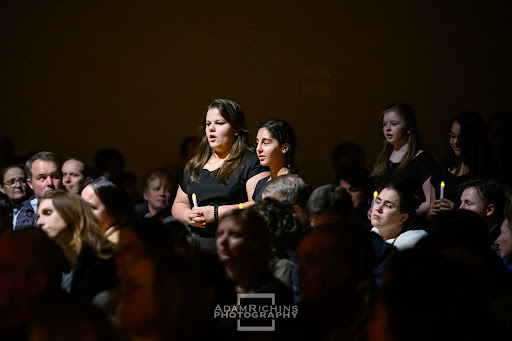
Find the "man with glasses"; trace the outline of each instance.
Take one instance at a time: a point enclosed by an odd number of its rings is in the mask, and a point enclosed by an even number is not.
[[[36,221],[38,201],[44,194],[61,187],[62,178],[61,171],[61,164],[59,158],[55,153],[43,151],[32,156],[25,164],[25,171],[27,175],[27,183],[34,192],[34,196],[23,202],[22,206],[15,219],[15,229],[22,226],[27,226],[34,225]]]

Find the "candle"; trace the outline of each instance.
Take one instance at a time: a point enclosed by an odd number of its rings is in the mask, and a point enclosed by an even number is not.
[[[444,181],[441,182],[440,193],[440,199],[444,198],[444,193],[445,185]]]
[[[194,207],[198,207],[197,198],[195,193],[192,194],[193,205]]]
[[[239,209],[243,209],[243,205],[241,202],[239,205]]]
[[[378,196],[378,192],[376,191],[374,191],[373,196],[373,200],[372,205],[375,204],[377,196]]]

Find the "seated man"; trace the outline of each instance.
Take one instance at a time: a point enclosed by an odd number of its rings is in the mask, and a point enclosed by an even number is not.
[[[329,184],[317,188],[313,191],[307,203],[307,208],[310,220],[310,224],[313,228],[318,225],[324,224],[330,222],[334,222],[353,221],[353,204],[350,194],[343,188],[337,185]]]
[[[308,199],[311,193],[311,187],[300,177],[294,174],[287,174],[278,177],[275,179],[267,183],[262,190],[262,198],[270,197],[280,201],[286,201],[292,204],[294,213],[295,216],[301,225],[303,232],[306,232],[309,226],[309,218],[306,207]]]
[[[500,227],[504,217],[505,197],[505,190],[503,186],[495,181],[483,180],[473,180],[462,185],[461,204],[459,208],[471,211],[477,213],[485,222],[489,229],[489,244],[496,250],[495,240],[497,239],[500,233]]]
[[[62,181],[64,186],[67,190],[76,194],[80,194],[84,186],[85,181],[89,178],[89,167],[82,161],[78,159],[74,158],[70,158],[63,163],[62,168]]]
[[[56,154],[51,152],[44,151],[33,155],[25,164],[25,171],[27,175],[27,183],[34,192],[34,196],[24,201],[21,208],[17,214],[15,221],[15,229],[21,226],[26,226],[35,225],[36,219],[36,215],[38,204],[38,200],[46,193],[56,189],[61,188],[62,177],[60,160]]]

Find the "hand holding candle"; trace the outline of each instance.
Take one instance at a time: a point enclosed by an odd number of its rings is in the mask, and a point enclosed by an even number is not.
[[[440,199],[443,199],[444,197],[444,193],[445,185],[444,181],[441,182],[440,191]]]
[[[192,194],[193,205],[194,207],[198,207],[197,198],[195,193]]]

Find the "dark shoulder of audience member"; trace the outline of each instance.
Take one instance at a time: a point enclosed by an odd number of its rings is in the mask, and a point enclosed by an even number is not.
[[[27,226],[26,228],[13,231],[8,235],[14,243],[16,240],[27,247],[23,251],[27,252],[27,259],[31,264],[33,270],[47,275],[48,279],[46,285],[44,293],[49,296],[59,295],[62,293],[61,286],[61,281],[62,273],[70,271],[70,265],[62,250],[46,233],[36,226]],[[23,252],[20,251],[20,257]]]
[[[371,316],[375,298],[375,283],[372,272],[376,262],[370,239],[370,231],[360,224],[335,222],[325,224],[315,227],[299,246],[299,288],[303,299],[299,308],[298,333],[297,337],[302,340],[323,339],[359,340],[365,332],[366,326]]]
[[[446,252],[480,260],[485,266],[488,272],[488,276],[494,298],[498,298],[502,295],[508,293],[509,287],[512,283],[510,275],[499,257],[490,247],[488,241],[488,228],[486,224],[480,216],[472,211],[464,210],[454,210],[440,216],[434,221],[430,237],[440,248]]]
[[[13,226],[12,222],[13,218],[13,212],[14,208],[9,198],[6,194],[0,192],[0,236],[5,233],[13,230]]]
[[[428,237],[418,243],[416,247],[396,254],[390,259],[384,274],[384,283],[381,296],[386,311],[388,331],[388,339],[399,341],[422,340],[483,340],[492,339],[499,334],[491,308],[490,289],[485,264],[478,258],[463,250],[447,248],[442,241]]]
[[[179,248],[189,248],[190,246],[187,237],[188,233],[184,225],[178,221],[173,221],[166,223],[161,222],[158,218],[152,217],[147,218],[139,218],[133,219],[121,226],[121,230],[128,228],[132,230],[143,244],[148,253],[162,253],[173,252]]]
[[[81,301],[67,298],[55,300],[38,305],[35,309],[29,324],[31,340],[46,341],[72,340],[75,341],[122,341],[120,335],[114,326],[101,309]]]
[[[20,340],[25,339],[27,323],[34,308],[39,304],[43,304],[65,295],[61,288],[62,273],[69,271],[70,266],[60,247],[49,238],[46,233],[34,227],[12,231],[0,237],[0,263],[2,282],[0,289],[0,340]]]

